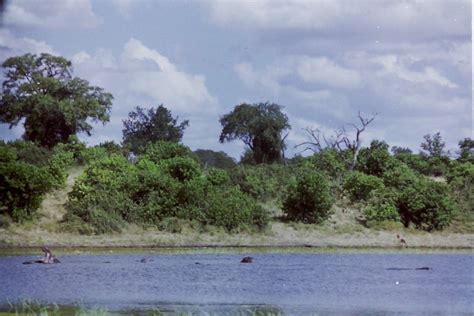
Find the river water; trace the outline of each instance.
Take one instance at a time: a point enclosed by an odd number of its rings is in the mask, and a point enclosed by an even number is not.
[[[81,305],[91,308],[105,308],[112,311],[124,312],[133,310],[146,311],[157,309],[167,312],[188,312],[200,314],[243,314],[264,311],[279,314],[352,314],[410,314],[439,315],[474,314],[474,256],[470,254],[368,253],[250,253],[255,262],[249,264],[239,263],[244,254],[164,254],[68,255],[60,256],[62,264],[46,265],[39,264],[23,265],[22,261],[33,260],[35,256],[0,256],[0,306],[26,298],[63,305]],[[421,267],[429,267],[429,270],[415,270]]]

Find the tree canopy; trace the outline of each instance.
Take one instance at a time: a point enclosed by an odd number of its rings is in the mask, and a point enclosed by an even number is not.
[[[123,133],[123,144],[129,147],[134,153],[138,153],[142,151],[146,144],[152,142],[165,141],[178,143],[182,139],[185,128],[189,125],[189,121],[185,120],[178,124],[178,117],[174,118],[169,110],[163,105],[159,105],[157,109],[154,108],[146,109],[140,107],[136,107],[135,111],[130,111],[128,119],[123,121],[124,126]]]
[[[440,132],[438,132],[432,136],[428,134],[424,136],[425,141],[419,146],[426,152],[422,152],[422,154],[427,156],[430,157],[439,157],[447,155],[447,152],[444,150],[445,146],[445,142],[442,141],[442,136],[441,138]]]
[[[66,143],[71,135],[83,132],[90,136],[93,126],[88,122],[108,122],[113,96],[99,87],[92,86],[85,80],[72,76],[72,63],[63,57],[43,53],[39,56],[32,54],[8,58],[2,65],[6,70],[0,102],[0,122],[9,123],[11,128],[19,123],[24,119],[25,132],[23,136],[24,140],[30,140],[45,147],[50,148],[59,143]]]
[[[270,163],[282,160],[285,147],[283,133],[287,129],[291,128],[288,122],[288,118],[282,111],[282,106],[272,103],[267,102],[265,103],[251,104],[243,103],[235,107],[234,110],[220,118],[220,122],[223,128],[219,140],[221,143],[238,139],[244,142],[251,150],[256,163]]]

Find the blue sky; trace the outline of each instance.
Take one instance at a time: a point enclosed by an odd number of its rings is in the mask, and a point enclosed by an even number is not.
[[[110,123],[96,126],[92,137],[81,137],[92,145],[108,140],[122,141],[122,121],[135,106],[155,107],[163,103],[173,114],[190,121],[190,125],[185,131],[183,142],[193,149],[201,148],[225,151],[236,159],[243,151],[243,144],[239,142],[220,144],[218,140],[221,128],[218,118],[242,102],[273,102],[283,105],[292,126],[288,139],[288,157],[299,151],[293,146],[309,139],[303,130],[307,127],[319,128],[327,134],[347,123],[356,123],[358,110],[366,116],[379,113],[364,135],[364,145],[369,145],[371,139],[383,139],[392,146],[407,146],[417,152],[425,134],[440,132],[449,149],[455,152],[459,139],[472,136],[472,6],[470,1],[365,0],[360,1],[334,0],[290,1],[221,1],[73,0],[17,1],[9,0],[6,4],[0,31],[0,62],[13,55],[47,52],[64,56],[73,62],[74,74],[111,92],[115,96]],[[3,124],[0,130],[3,139],[19,137],[22,133],[21,127],[10,130]]]

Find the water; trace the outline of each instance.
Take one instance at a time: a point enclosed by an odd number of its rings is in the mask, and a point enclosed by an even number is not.
[[[26,298],[32,298],[44,303],[54,303],[64,305],[79,304],[93,308],[99,307],[117,311],[161,309],[167,311],[185,311],[198,313],[212,313],[241,312],[260,308],[290,314],[426,314],[474,314],[474,256],[467,254],[396,254],[356,253],[349,254],[329,253],[253,253],[254,263],[241,265],[242,254],[133,254],[111,255],[67,255],[59,257],[63,263],[52,265],[22,265],[23,261],[34,259],[34,256],[22,256],[0,257],[0,306]],[[420,267],[430,267],[430,270],[413,270]],[[146,263],[139,262],[143,258],[149,259]],[[403,268],[392,271],[388,268]]]

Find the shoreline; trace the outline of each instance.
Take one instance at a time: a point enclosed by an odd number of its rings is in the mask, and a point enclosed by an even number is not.
[[[166,251],[170,250],[183,251],[229,250],[236,251],[240,250],[257,249],[264,251],[269,251],[281,249],[292,249],[311,252],[320,251],[384,250],[393,251],[451,251],[474,252],[474,234],[470,233],[436,232],[432,233],[400,230],[366,230],[350,232],[342,232],[320,229],[306,229],[302,227],[294,228],[286,225],[274,224],[267,233],[251,233],[229,234],[221,232],[199,232],[186,230],[180,233],[163,232],[150,229],[146,230],[131,228],[120,234],[92,235],[82,235],[67,233],[49,232],[37,227],[29,229],[22,227],[15,229],[0,229],[0,255],[11,252],[14,248],[23,253],[31,250],[36,254],[38,247],[45,245],[57,250],[63,249],[75,251],[88,250],[106,251],[115,249],[122,251],[141,249],[148,251]],[[397,238],[398,233],[405,239],[408,247],[402,247]]]

